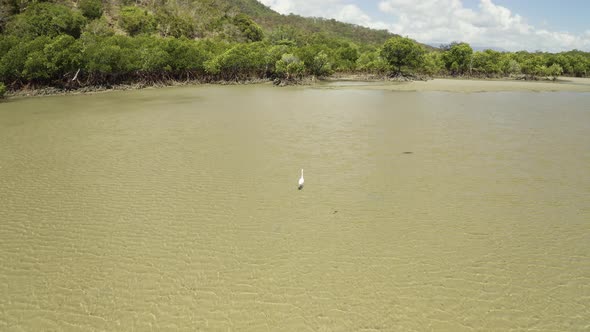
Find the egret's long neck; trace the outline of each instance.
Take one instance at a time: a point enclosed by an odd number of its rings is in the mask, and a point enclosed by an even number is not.
[[[301,169],[301,177],[303,177],[303,169]]]

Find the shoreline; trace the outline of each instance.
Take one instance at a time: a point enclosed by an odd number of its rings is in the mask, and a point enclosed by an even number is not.
[[[414,92],[440,92],[463,93],[494,92],[590,92],[590,78],[562,77],[554,81],[546,80],[526,80],[510,78],[475,78],[461,77],[457,78],[437,77],[426,80],[418,80],[406,81],[394,79],[378,79],[365,77],[361,79],[353,75],[327,78],[323,82],[325,88],[353,88],[369,90],[380,90]],[[338,82],[352,82],[367,83],[363,84],[339,85]]]
[[[380,75],[366,74],[337,74],[329,77],[317,78],[313,77],[305,78],[299,81],[283,82],[270,79],[252,79],[236,81],[213,81],[209,82],[196,80],[184,81],[171,81],[148,83],[122,84],[91,86],[84,87],[77,89],[63,89],[52,87],[48,87],[28,89],[23,89],[6,93],[5,99],[10,99],[34,97],[73,95],[103,93],[114,91],[139,90],[149,88],[159,88],[181,86],[220,85],[274,85],[278,87],[305,86],[324,88],[354,88],[370,90],[377,90],[427,92],[454,92],[461,93],[484,92],[590,92],[590,78],[562,77],[555,81],[543,80],[525,80],[510,78],[473,78],[463,77],[455,78],[439,77],[415,80],[394,78],[388,78]],[[338,82],[350,82],[361,83],[350,85],[339,85]]]
[[[187,86],[208,85],[241,85],[264,84],[269,84],[273,81],[269,79],[250,79],[241,81],[217,81],[209,82],[196,80],[182,81],[178,81],[174,80],[149,83],[142,83],[120,84],[105,85],[87,86],[75,89],[68,89],[52,87],[33,88],[31,89],[27,88],[8,92],[4,95],[6,99],[33,97],[55,96],[72,95],[78,95],[104,93],[118,91],[139,90],[151,88],[159,88]]]
[[[266,78],[255,78],[243,80],[216,80],[212,81],[198,80],[188,80],[182,81],[172,80],[148,83],[124,83],[120,84],[87,86],[74,89],[69,89],[53,87],[30,88],[26,88],[14,91],[7,91],[5,95],[5,99],[53,96],[76,95],[103,93],[118,91],[140,90],[151,88],[160,88],[190,86],[213,85],[225,86],[226,85],[274,85],[278,87],[299,86],[310,86],[322,80],[312,77],[306,77],[300,80],[285,80]]]

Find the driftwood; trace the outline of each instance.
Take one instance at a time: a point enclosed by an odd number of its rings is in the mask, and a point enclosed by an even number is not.
[[[72,79],[72,81],[76,81],[79,73],[80,71],[80,67],[75,74],[75,75]]]

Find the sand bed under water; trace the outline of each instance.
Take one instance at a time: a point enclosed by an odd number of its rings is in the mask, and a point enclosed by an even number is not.
[[[400,85],[333,87],[210,86],[151,89],[103,94],[11,99],[0,106],[0,330],[113,331],[471,331],[476,330],[587,331],[590,327],[590,96],[587,85],[568,84],[566,92],[507,92],[461,93],[424,90],[485,91],[505,90],[508,83],[437,80]],[[512,82],[513,86],[560,87],[565,84]],[[297,190],[300,168],[305,168],[305,189]]]

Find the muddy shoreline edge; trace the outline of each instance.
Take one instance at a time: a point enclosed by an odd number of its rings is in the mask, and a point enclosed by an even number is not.
[[[278,87],[295,86],[313,86],[317,84],[352,81],[372,83],[370,87],[360,87],[371,89],[380,89],[400,91],[431,91],[454,92],[483,92],[506,91],[555,92],[561,91],[582,92],[590,92],[590,78],[584,78],[562,77],[555,81],[547,80],[524,80],[517,78],[474,78],[462,77],[458,78],[442,77],[387,77],[382,75],[360,74],[337,74],[327,77],[308,77],[298,80],[287,81],[267,78],[263,79],[252,79],[232,81],[205,81],[199,80],[177,81],[173,80],[158,82],[87,86],[74,89],[68,89],[52,87],[32,88],[26,88],[14,91],[6,91],[5,99],[50,96],[91,94],[115,91],[140,90],[150,88],[160,88],[180,86],[217,85],[252,85],[256,84],[273,85]]]

